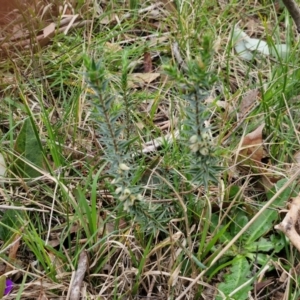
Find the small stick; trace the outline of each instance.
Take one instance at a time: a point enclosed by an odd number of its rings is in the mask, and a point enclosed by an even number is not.
[[[71,289],[70,300],[79,300],[80,298],[80,293],[81,287],[86,271],[88,267],[88,259],[87,254],[84,250],[79,256],[78,267],[75,273],[75,277],[73,282],[71,286]]]

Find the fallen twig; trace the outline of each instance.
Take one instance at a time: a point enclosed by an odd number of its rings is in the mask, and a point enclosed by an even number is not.
[[[75,274],[75,277],[70,288],[71,288],[70,299],[71,300],[79,300],[80,298],[80,292],[82,283],[87,269],[88,263],[88,259],[87,255],[85,251],[82,251],[79,257],[78,266],[78,267]]]

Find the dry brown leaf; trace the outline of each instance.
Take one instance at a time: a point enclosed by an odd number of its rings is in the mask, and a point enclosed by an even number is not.
[[[48,299],[44,291],[41,291],[40,295],[39,296],[38,300],[48,300]]]
[[[252,132],[246,135],[243,140],[242,143],[240,153],[239,151],[240,160],[245,160],[246,158],[247,163],[245,164],[254,165],[259,167],[263,166],[261,161],[264,156],[264,154],[262,132],[265,124],[262,124],[256,129]]]
[[[261,290],[268,286],[275,281],[272,279],[268,279],[260,282],[256,282],[254,285],[254,289],[255,288],[257,294],[260,290]]]
[[[128,84],[129,88],[141,88],[148,85],[149,84],[155,80],[160,77],[160,73],[133,73],[128,75]]]
[[[257,101],[260,96],[260,93],[258,89],[254,89],[245,93],[245,94],[242,99],[238,109],[239,113],[239,119],[241,119],[245,116],[246,116],[249,111],[256,105]]]
[[[144,72],[147,73],[151,73],[153,70],[152,65],[152,61],[151,54],[149,52],[145,52],[144,55]]]
[[[20,246],[20,235],[18,234],[16,234],[12,242],[12,245],[9,250],[9,260],[10,264],[7,264],[5,271],[5,273],[6,273],[12,270],[13,268],[10,266],[13,265],[17,257],[17,253]]]
[[[265,124],[262,124],[252,132],[245,136],[242,142],[241,148],[238,159],[243,166],[250,167],[254,167],[252,171],[256,172],[261,174],[261,180],[260,182],[264,188],[267,193],[280,178],[277,173],[273,173],[271,168],[263,164],[262,159],[266,157],[266,153],[263,146],[263,139],[262,135],[263,129]],[[266,172],[266,168],[268,168],[268,172]]]
[[[116,43],[106,42],[104,45],[104,50],[106,51],[115,53],[116,52],[122,51],[123,49],[120,45]]]
[[[44,37],[45,38],[49,36],[53,37],[52,36],[54,35],[56,26],[55,23],[51,23],[43,29],[43,33]]]

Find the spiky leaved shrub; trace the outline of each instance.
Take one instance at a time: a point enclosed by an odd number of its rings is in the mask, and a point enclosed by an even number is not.
[[[108,183],[118,202],[119,207],[139,223],[144,225],[144,229],[163,229],[166,222],[176,214],[181,215],[178,209],[167,208],[161,204],[154,204],[144,199],[145,188],[148,192],[149,187],[145,187],[141,173],[149,168],[144,163],[143,155],[135,156],[137,145],[133,142],[138,139],[133,126],[133,116],[132,111],[136,111],[136,105],[132,99],[128,86],[128,57],[125,51],[122,61],[122,72],[119,87],[116,89],[104,61],[96,62],[90,59],[86,59],[87,76],[90,86],[93,90],[94,119],[98,125],[99,140],[103,150],[102,157],[107,163],[106,172],[114,179]],[[189,190],[191,181],[195,185],[208,187],[210,182],[217,182],[219,173],[218,158],[215,154],[216,147],[212,138],[211,127],[208,122],[211,115],[204,101],[208,96],[216,78],[208,70],[211,57],[211,49],[209,39],[204,39],[201,55],[195,60],[188,63],[186,73],[179,72],[177,67],[166,67],[167,71],[182,88],[180,92],[184,110],[182,122],[181,138],[182,156],[177,166],[187,179],[186,184],[175,186],[177,173],[172,170],[165,174],[156,172],[157,183],[149,192],[153,199],[159,200],[163,197],[169,198],[177,188]],[[185,211],[184,204],[181,200],[181,208]],[[173,205],[178,205],[176,200]]]
[[[147,231],[155,230],[159,225],[155,216],[155,207],[150,205],[142,196],[144,190],[140,175],[143,171],[144,167],[140,162],[140,155],[135,155],[137,152],[134,142],[137,138],[133,130],[132,111],[136,109],[135,104],[131,97],[128,87],[128,79],[127,77],[129,64],[126,51],[122,60],[122,66],[121,83],[117,92],[113,87],[113,83],[104,60],[96,63],[93,59],[85,59],[88,82],[93,91],[92,100],[95,109],[94,114],[94,118],[98,126],[97,130],[100,136],[99,140],[103,150],[102,157],[107,164],[106,173],[114,179],[106,183],[118,201],[118,207],[125,212],[123,213],[128,217],[137,221]]]
[[[103,152],[103,158],[109,165],[107,173],[115,177],[111,184],[115,185],[115,193],[119,195],[119,199],[124,202],[126,210],[133,204],[135,199],[140,199],[140,193],[130,185],[130,174],[134,173],[134,168],[130,149],[133,141],[129,135],[130,121],[130,112],[132,104],[129,100],[127,89],[127,68],[128,66],[125,53],[124,58],[121,87],[122,91],[119,93],[112,92],[111,81],[104,61],[95,62],[93,59],[90,60],[86,58],[85,63],[87,70],[87,76],[89,84],[93,91],[94,118],[97,122],[98,130],[100,136],[99,140],[101,144]]]
[[[186,101],[182,106],[184,110],[184,117],[182,122],[181,141],[184,146],[189,145],[190,151],[187,156],[188,165],[185,170],[185,174],[192,182],[198,186],[208,187],[209,183],[216,183],[221,169],[219,166],[219,158],[216,154],[217,146],[213,140],[212,131],[212,127],[209,121],[211,117],[211,113],[205,101],[210,95],[214,84],[216,83],[216,77],[209,69],[211,63],[212,55],[211,39],[208,37],[204,37],[199,56],[193,60],[188,62],[184,72],[178,70],[177,66],[173,67],[168,66],[165,68],[168,74],[180,83],[182,98]]]

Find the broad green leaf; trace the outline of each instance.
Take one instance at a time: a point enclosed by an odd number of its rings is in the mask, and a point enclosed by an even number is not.
[[[260,252],[268,252],[272,250],[276,253],[277,253],[282,250],[285,244],[285,239],[281,236],[276,235],[272,234],[268,239],[262,237],[257,241],[250,244],[245,245],[245,249],[246,251],[255,253]]]
[[[272,260],[272,256],[271,258],[270,255],[265,253],[252,253],[250,252],[245,255],[245,256],[257,265],[264,266]],[[273,265],[271,263],[269,269],[269,270],[274,269]]]
[[[231,228],[230,227],[231,234],[233,237],[238,234],[241,229],[249,222],[249,220],[244,211],[239,210],[233,218],[233,220]]]
[[[21,177],[34,178],[40,176],[40,173],[31,166],[29,165],[31,164],[39,168],[43,168],[43,153],[36,135],[31,123],[30,119],[26,119],[16,140],[15,145],[15,149],[17,153],[22,157],[16,160],[13,171]]]
[[[223,292],[227,297],[235,290],[249,280],[251,273],[250,266],[246,258],[242,256],[238,255],[235,259],[232,260],[232,265],[230,269],[230,273],[224,276],[224,282],[218,285],[218,289]],[[250,281],[249,284],[244,286],[242,289],[232,295],[230,299],[243,300],[248,298],[248,293],[252,288]],[[220,295],[215,298],[218,300],[224,299]]]
[[[274,252],[277,253],[281,251],[284,247],[286,244],[286,240],[284,235],[278,235],[272,234],[270,237],[270,239],[273,244]]]
[[[276,220],[278,220],[278,208],[283,208],[293,193],[292,187],[288,187],[285,191],[283,191],[273,203],[271,207],[262,213],[256,221],[256,222],[251,225],[247,232],[248,236],[245,242],[246,246],[250,246],[258,239],[263,236],[272,229]],[[278,181],[275,187],[271,189],[270,193],[267,193],[268,199],[271,199],[274,194],[286,183],[286,179],[281,179],[283,180]]]
[[[241,194],[240,191],[241,191],[240,187],[236,185],[232,185],[229,190],[229,192],[227,191],[228,196],[227,194],[227,196],[229,199],[230,200],[235,199],[233,198],[238,197],[239,200],[241,198]]]
[[[261,251],[263,252],[267,252],[273,249],[274,248],[274,244],[272,241],[268,240],[267,239],[262,237],[257,241],[250,244],[247,244],[244,249],[250,252],[257,252]]]

